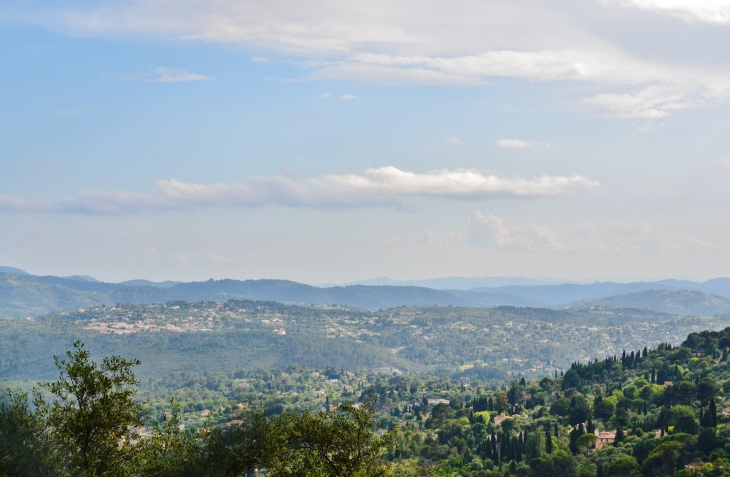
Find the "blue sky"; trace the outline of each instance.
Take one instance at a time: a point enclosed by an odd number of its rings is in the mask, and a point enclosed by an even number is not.
[[[311,283],[343,282],[380,276],[414,279],[453,275],[554,277],[567,279],[706,278],[727,275],[730,258],[729,182],[730,1],[647,0],[394,2],[163,0],[59,2],[9,2],[0,8],[0,263],[40,274],[88,274],[109,281],[128,279],[287,278]]]

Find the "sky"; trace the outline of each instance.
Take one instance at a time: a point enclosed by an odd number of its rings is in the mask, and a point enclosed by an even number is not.
[[[384,276],[408,280],[450,276],[518,276],[580,280],[684,278],[703,280],[730,273],[730,0],[451,0],[402,0],[347,2],[327,0],[123,0],[61,2],[5,0],[0,7],[0,264],[43,275],[86,274],[109,282],[129,279],[176,280],[279,278],[311,283],[341,283]]]

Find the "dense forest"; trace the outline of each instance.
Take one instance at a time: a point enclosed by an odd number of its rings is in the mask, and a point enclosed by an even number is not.
[[[0,408],[0,462],[5,475],[245,475],[255,469],[265,475],[524,476],[605,476],[726,475],[726,464],[730,459],[730,409],[724,400],[730,391],[730,329],[690,333],[680,345],[662,344],[622,351],[601,359],[573,363],[565,372],[555,372],[540,379],[486,380],[477,377],[430,377],[384,369],[373,372],[294,366],[268,371],[241,370],[233,373],[178,373],[137,383],[133,371],[138,362],[115,357],[96,365],[80,343],[57,363],[61,377],[42,386],[30,403],[26,394],[9,395]],[[103,399],[81,401],[75,397],[90,389],[105,390]],[[93,464],[112,459],[120,463],[112,469]],[[28,462],[45,466],[40,474],[31,469]],[[84,435],[91,428],[107,431]]]

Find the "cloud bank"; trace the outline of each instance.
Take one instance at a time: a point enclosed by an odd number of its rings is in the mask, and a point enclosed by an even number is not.
[[[527,224],[511,227],[507,227],[503,218],[492,214],[484,214],[476,209],[470,216],[468,242],[476,247],[491,247],[510,252],[536,254],[547,252],[562,253],[623,254],[635,252],[665,252],[688,248],[721,249],[712,239],[708,241],[687,235],[665,235],[643,220],[580,223],[566,230],[556,230],[539,224]]]
[[[174,179],[157,181],[157,194],[144,194],[128,192],[87,192],[76,198],[66,198],[55,203],[45,202],[31,202],[21,198],[0,197],[0,211],[29,211],[107,214],[120,214],[150,211],[190,209],[205,207],[256,207],[276,205],[295,207],[330,208],[385,206],[405,208],[404,199],[416,197],[474,200],[502,197],[509,198],[539,198],[560,195],[575,187],[596,187],[599,183],[579,175],[564,176],[544,175],[528,179],[517,176],[505,177],[493,172],[474,169],[435,170],[422,173],[401,170],[392,166],[370,168],[361,173],[331,174],[303,179],[287,175],[252,177],[241,184],[237,183],[206,185],[179,181]]]
[[[19,1],[17,18],[78,36],[125,37],[240,44],[303,67],[306,79],[351,80],[379,84],[484,84],[496,78],[515,78],[530,81],[565,81],[586,83],[598,89],[577,105],[591,113],[624,118],[659,118],[687,108],[713,104],[729,99],[730,69],[725,56],[692,62],[648,53],[640,41],[625,41],[629,32],[645,38],[644,26],[654,20],[645,13],[656,13],[657,18],[678,18],[678,22],[651,31],[666,36],[664,44],[684,35],[687,22],[722,26],[730,24],[730,2],[726,0],[611,0],[548,2],[521,0],[488,0],[484,2],[428,0],[373,0],[369,2],[335,2],[312,0],[304,3],[291,0],[126,0],[111,1],[28,12]],[[206,79],[177,69],[159,73],[158,81],[184,81]],[[257,56],[251,61],[267,61],[264,56]]]
[[[635,7],[646,10],[667,14],[689,22],[702,22],[719,25],[730,25],[730,1],[724,0],[620,0],[612,2],[610,0],[605,3],[614,3],[618,5]]]

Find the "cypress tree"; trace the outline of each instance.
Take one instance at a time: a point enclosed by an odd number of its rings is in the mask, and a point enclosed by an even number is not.
[[[552,454],[553,450],[553,447],[552,438],[549,426],[548,425],[545,429],[546,452],[548,454]]]
[[[492,460],[496,463],[498,463],[499,459],[499,457],[497,447],[497,437],[494,431],[493,431],[491,435],[491,439],[490,439],[492,451]]]
[[[484,454],[485,459],[493,460],[492,447],[491,438],[485,438],[485,456]]]
[[[710,415],[710,423],[713,428],[717,427],[717,411],[716,407],[715,400],[713,397],[712,399],[710,399],[709,411],[708,411]]]
[[[506,460],[508,453],[508,438],[509,437],[504,434],[501,435],[500,446],[500,454],[499,456],[500,464]]]
[[[589,414],[587,422],[587,433],[591,433],[590,434],[594,433],[595,429],[593,424],[591,415]]]
[[[620,424],[618,424],[616,430],[616,436],[614,441],[614,445],[618,446],[619,443],[624,440],[624,437],[623,430]]]

